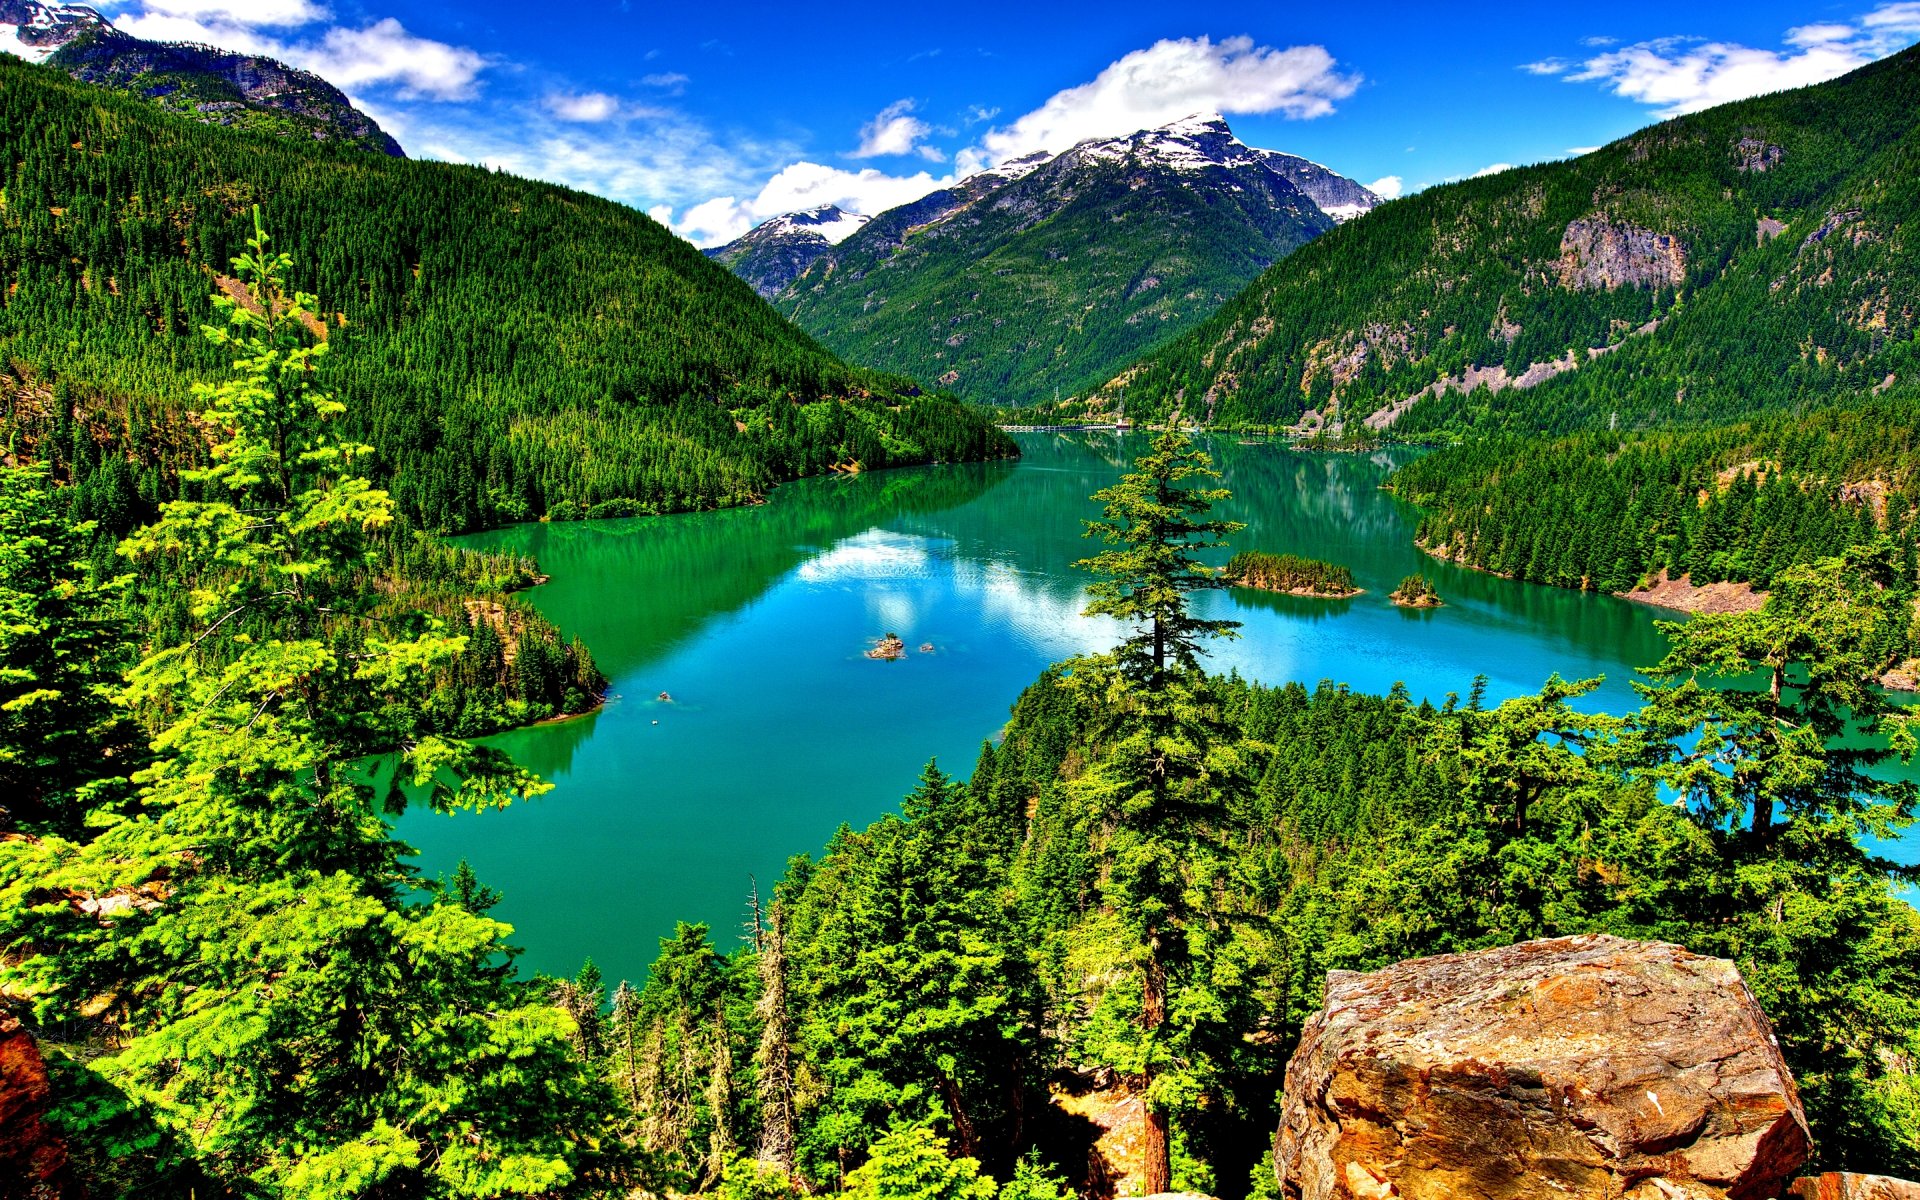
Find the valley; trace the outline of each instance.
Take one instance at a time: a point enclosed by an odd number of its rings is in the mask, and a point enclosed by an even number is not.
[[[1920,14],[1903,2],[1786,28],[1776,52],[1670,33],[1572,35],[1532,13],[1474,22],[1402,5],[1380,22],[1289,10],[1327,44],[1167,30],[1123,3],[1049,35],[1047,11],[975,12],[962,50],[933,13],[734,20],[670,9],[538,14],[493,1],[119,0],[106,7],[0,0],[0,851],[0,1198],[305,1200],[1384,1200],[1388,1197],[1900,1200],[1920,1177],[1920,732],[1910,686],[1920,671],[1920,281],[1910,250],[1920,126]]]

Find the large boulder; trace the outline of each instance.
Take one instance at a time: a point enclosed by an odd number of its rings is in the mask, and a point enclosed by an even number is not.
[[[1283,1195],[1296,1199],[1490,1200],[1529,1197],[1641,1200],[1752,1200],[1779,1196],[1806,1159],[1811,1141],[1799,1099],[1768,1022],[1732,963],[1671,946],[1590,934],[1404,962],[1374,973],[1330,972],[1325,1009],[1310,1022],[1286,1071],[1284,1109],[1274,1153]]]

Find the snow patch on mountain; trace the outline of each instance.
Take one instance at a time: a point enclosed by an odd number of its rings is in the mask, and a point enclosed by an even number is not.
[[[0,0],[0,50],[35,63],[42,62],[85,30],[108,27],[110,23],[95,9],[81,5],[41,3],[37,0]]]
[[[864,215],[844,210],[833,204],[823,204],[812,209],[779,215],[762,224],[757,232],[762,232],[766,235],[791,234],[810,234],[822,238],[830,245],[836,245],[859,230],[870,218]]]

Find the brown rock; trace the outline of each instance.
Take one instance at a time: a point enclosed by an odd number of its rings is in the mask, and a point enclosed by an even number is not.
[[[1799,1178],[1792,1184],[1791,1195],[1802,1200],[1920,1200],[1920,1184],[1890,1177],[1841,1172],[1829,1172],[1819,1176]]]
[[[1795,1088],[1768,1023],[1731,962],[1692,954],[1677,946],[1590,935],[1407,961],[1371,974],[1330,972],[1325,1009],[1310,1022],[1286,1071],[1283,1115],[1274,1150],[1284,1196],[1294,1199],[1500,1200],[1533,1196],[1603,1200],[1754,1200],[1777,1195],[1804,1162],[1811,1141]]]
[[[42,1119],[52,1090],[46,1067],[35,1039],[15,1021],[0,1019],[0,1195],[45,1200],[81,1195],[69,1172],[67,1147]]]

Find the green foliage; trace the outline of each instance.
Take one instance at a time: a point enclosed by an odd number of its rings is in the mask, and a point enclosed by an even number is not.
[[[1731,579],[1766,590],[1783,570],[1891,536],[1911,546],[1920,484],[1920,403],[1905,388],[1885,396],[1699,430],[1622,435],[1585,434],[1555,439],[1489,437],[1438,451],[1402,467],[1391,479],[1397,494],[1427,509],[1418,532],[1423,545],[1470,565],[1532,582],[1607,591],[1626,591],[1663,572],[1701,584]],[[1911,587],[1914,563],[1903,560],[1900,587]]]
[[[0,141],[13,148],[0,223],[0,393],[36,396],[66,384],[89,459],[111,458],[148,505],[166,497],[195,440],[174,397],[219,372],[221,360],[194,333],[207,316],[205,264],[227,262],[250,234],[250,205],[268,198],[279,234],[313,248],[307,286],[338,307],[312,316],[345,355],[336,380],[353,438],[378,449],[365,470],[393,493],[397,515],[417,528],[446,531],[527,518],[668,512],[752,501],[781,481],[857,463],[865,468],[1010,455],[1012,443],[978,416],[901,380],[846,366],[790,325],[746,287],[646,216],[609,201],[476,168],[386,158],[343,147],[198,126],[11,58],[0,64]],[[72,457],[57,404],[10,406],[7,432],[62,477]]]
[[[135,749],[131,728],[113,702],[118,673],[130,660],[129,632],[117,618],[113,590],[118,580],[100,580],[79,557],[89,525],[73,526],[57,501],[43,470],[0,467],[0,798],[0,820],[13,829],[74,834],[89,791],[130,768]]]
[[[1002,187],[979,177],[878,216],[810,266],[774,300],[781,311],[847,358],[952,387],[970,402],[1026,405],[1049,399],[1058,391],[1082,396],[1147,349],[1207,316],[1268,266],[1333,225],[1311,202],[1257,168],[1215,173],[1199,187],[1188,174],[1140,162],[1068,155]]]
[[[224,1186],[289,1197],[375,1196],[476,1197],[549,1192],[602,1168],[601,1095],[568,1046],[575,1023],[512,981],[506,926],[462,906],[462,895],[419,891],[381,815],[403,802],[398,786],[373,787],[365,756],[392,750],[404,780],[436,806],[501,804],[545,787],[497,753],[436,737],[415,737],[406,711],[436,663],[460,654],[463,640],[422,621],[371,620],[352,571],[377,553],[372,534],[391,523],[392,501],[353,470],[366,448],[337,432],[343,406],[318,385],[325,349],[304,323],[313,298],[285,288],[288,262],[258,229],[236,267],[245,284],[206,335],[234,355],[234,377],[203,390],[200,418],[220,438],[211,465],[189,477],[210,498],[172,501],[124,546],[135,558],[167,557],[195,582],[182,641],[153,648],[129,675],[125,694],[157,732],[131,802],[91,808],[84,841],[53,837],[0,842],[0,925],[11,952],[0,975],[10,994],[27,997],[40,1028],[64,1036],[92,1080],[52,1115],[84,1149],[161,1180],[219,1179]],[[485,901],[470,872],[464,899]],[[243,631],[256,616],[271,637]],[[334,631],[355,628],[349,652]]]
[[[849,1174],[841,1195],[847,1200],[994,1200],[997,1190],[992,1179],[980,1176],[978,1163],[969,1158],[948,1156],[946,1141],[925,1124],[898,1125],[876,1142],[866,1163]]]
[[[1437,591],[1423,573],[1415,573],[1404,577],[1390,595],[1394,602],[1406,607],[1434,607],[1442,603]]]
[[[733,1160],[727,1167],[716,1193],[720,1200],[797,1200],[807,1194],[784,1169],[767,1165],[750,1158],[741,1157]]]
[[[1914,372],[1918,277],[1910,244],[1920,180],[1920,53],[1909,50],[1828,83],[1729,104],[1653,126],[1581,157],[1449,184],[1380,207],[1285,257],[1195,330],[1155,350],[1095,399],[1112,401],[1124,386],[1129,412],[1150,418],[1206,395],[1217,424],[1274,425],[1313,409],[1359,435],[1363,418],[1475,366],[1521,376],[1529,366],[1574,357],[1581,364],[1526,389],[1453,391],[1419,401],[1391,425],[1396,436],[1471,428],[1564,433],[1689,424],[1864,395],[1891,375]],[[1567,233],[1581,219],[1673,237],[1685,257],[1677,280],[1650,258],[1634,285],[1575,289],[1564,284],[1563,261],[1578,261],[1580,239]],[[1770,168],[1750,169],[1754,141],[1783,151]]]
[[[1233,555],[1221,574],[1234,585],[1269,590],[1333,596],[1347,596],[1358,592],[1350,567],[1291,554],[1275,554],[1257,551],[1241,551]]]
[[[1029,1152],[1016,1162],[1013,1174],[999,1189],[996,1200],[1071,1200],[1071,1194],[1060,1175],[1041,1160],[1036,1152]]]
[[[1089,590],[1094,599],[1085,615],[1112,617],[1135,628],[1119,650],[1119,659],[1133,675],[1155,682],[1170,666],[1187,671],[1197,665],[1201,639],[1233,635],[1237,622],[1194,618],[1186,609],[1191,592],[1224,587],[1222,578],[1198,560],[1196,553],[1224,545],[1220,539],[1244,527],[1241,523],[1208,518],[1210,507],[1228,496],[1226,490],[1181,486],[1191,479],[1219,479],[1209,456],[1195,448],[1177,428],[1168,428],[1118,483],[1096,492],[1093,498],[1103,506],[1103,520],[1087,522],[1085,535],[1117,547],[1075,564],[1101,577]]]

